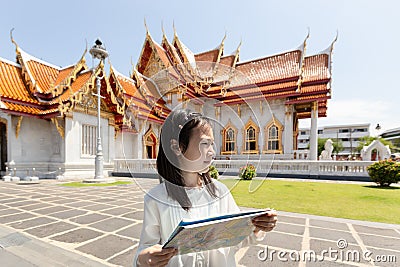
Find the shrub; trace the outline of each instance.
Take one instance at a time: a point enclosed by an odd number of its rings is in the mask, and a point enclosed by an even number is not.
[[[247,164],[247,165],[240,168],[239,171],[239,178],[243,179],[244,180],[250,180],[257,176],[256,171],[256,170],[255,166],[251,164]]]
[[[210,176],[215,179],[218,179],[219,174],[217,168],[215,166],[211,165],[210,164],[209,170]]]
[[[386,160],[382,161],[376,162],[369,166],[367,168],[368,173],[371,178],[372,181],[376,183],[380,186],[390,186],[391,183],[396,183],[400,181],[400,164],[390,160]]]

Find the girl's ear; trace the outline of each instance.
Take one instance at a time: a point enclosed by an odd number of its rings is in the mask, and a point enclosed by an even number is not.
[[[170,142],[170,147],[173,152],[176,156],[180,156],[182,154],[180,149],[179,146],[179,145],[176,139],[171,139]]]

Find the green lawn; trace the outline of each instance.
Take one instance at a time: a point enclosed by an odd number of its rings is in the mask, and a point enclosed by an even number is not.
[[[127,181],[115,181],[117,182],[109,183],[89,183],[77,182],[73,182],[61,184],[61,186],[78,187],[96,186],[112,186],[121,185],[130,184],[133,182]]]
[[[252,193],[249,192],[250,181],[224,180],[219,180],[230,188],[233,195],[238,205],[246,207],[261,208],[271,207],[277,210],[300,213],[351,219],[400,224],[400,187],[381,188],[374,186],[358,184],[348,184],[313,182],[273,180],[264,180],[260,187]]]

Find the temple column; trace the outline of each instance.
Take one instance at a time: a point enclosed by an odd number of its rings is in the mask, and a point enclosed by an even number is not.
[[[293,106],[291,105],[286,105],[285,108],[284,132],[283,142],[283,151],[285,155],[293,155]]]
[[[312,103],[311,114],[311,118],[310,137],[310,149],[308,159],[311,160],[317,160],[318,155],[318,131],[317,127],[318,111],[318,102],[314,102]]]

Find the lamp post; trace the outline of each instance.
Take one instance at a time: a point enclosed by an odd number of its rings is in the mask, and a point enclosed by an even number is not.
[[[96,84],[97,94],[95,94],[97,97],[97,141],[95,161],[95,175],[94,179],[104,179],[103,170],[103,161],[104,161],[102,149],[101,138],[101,110],[100,111],[101,103],[101,96],[100,91],[101,87],[101,83],[100,81],[102,77],[96,77]],[[108,57],[108,53],[104,47],[102,46],[102,42],[98,39],[97,39],[94,46],[90,49],[89,53],[91,54],[93,58],[96,58],[100,60],[101,63],[104,59]]]
[[[378,123],[375,128],[377,132],[376,140],[379,141],[379,132],[381,128],[380,124]],[[376,148],[376,161],[379,161],[378,148]]]

